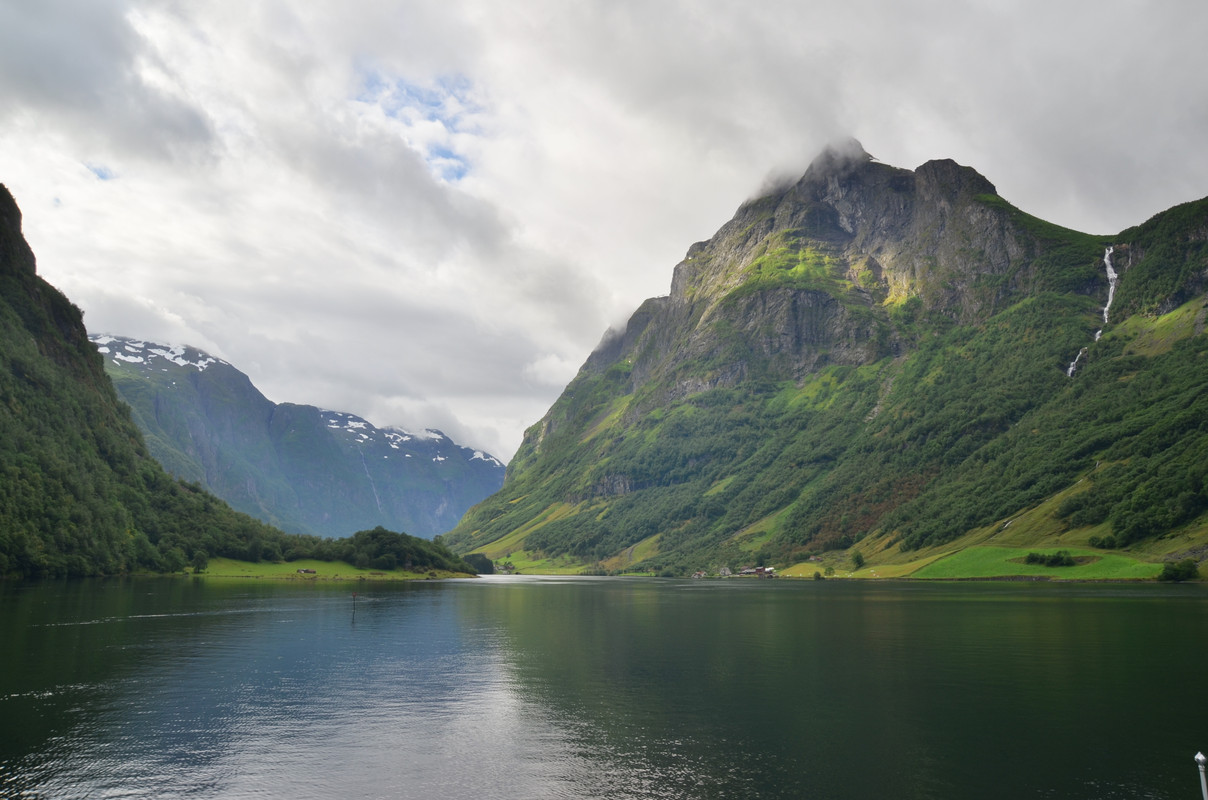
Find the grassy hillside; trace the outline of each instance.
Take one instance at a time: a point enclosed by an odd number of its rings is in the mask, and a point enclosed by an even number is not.
[[[826,370],[802,384],[759,394],[717,389],[647,417],[605,452],[590,447],[607,426],[598,424],[579,450],[569,446],[566,463],[578,459],[650,484],[618,498],[590,497],[570,505],[549,490],[558,483],[536,475],[475,509],[468,522],[490,515],[488,530],[511,528],[510,519],[524,520],[505,537],[475,549],[497,558],[510,554],[537,570],[540,555],[572,557],[584,567],[680,572],[723,564],[764,563],[787,566],[831,550],[846,550],[871,535],[878,545],[870,560],[886,562],[887,550],[918,557],[985,527],[1016,526],[1015,546],[1107,540],[1158,560],[1172,549],[1159,544],[1179,541],[1184,550],[1208,544],[1208,483],[1208,337],[1196,334],[1195,317],[1203,317],[1204,299],[1199,298],[1161,317],[1135,318],[1100,340],[1097,351],[1071,379],[1063,372],[1062,339],[1017,325],[1026,308],[971,336],[955,330],[904,361],[886,360],[862,368]],[[937,364],[947,350],[961,357]],[[688,551],[683,559],[668,558],[678,549]],[[676,483],[676,468],[690,478]]]
[[[1208,200],[1179,207],[1117,237],[1093,237],[1036,220],[984,192],[957,196],[941,212],[923,209],[885,223],[867,211],[868,232],[815,225],[811,235],[826,238],[807,254],[804,219],[820,220],[819,201],[786,196],[751,205],[678,267],[671,299],[644,306],[624,334],[593,356],[543,420],[528,431],[502,491],[473,509],[445,540],[453,548],[548,568],[676,574],[761,563],[812,576],[812,564],[866,576],[877,565],[893,574],[944,577],[985,572],[979,561],[944,561],[963,548],[990,543],[1023,549],[1074,546],[1096,553],[1066,574],[1088,577],[1152,577],[1162,560],[1208,554],[1208,340],[1205,336]],[[1114,244],[1120,300],[1104,325],[1107,282],[1103,256]],[[886,183],[875,175],[853,178],[845,196]],[[790,299],[799,306],[784,306],[784,281],[808,281]],[[841,569],[857,552],[867,560],[864,569]],[[1143,566],[1118,569],[1121,549]],[[910,202],[877,200],[892,210]],[[791,259],[780,245],[797,242]],[[859,249],[879,235],[875,251]]]

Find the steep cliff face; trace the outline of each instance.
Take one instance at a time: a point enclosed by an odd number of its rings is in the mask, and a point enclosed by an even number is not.
[[[107,392],[107,383],[87,341],[80,310],[61,293],[37,276],[35,256],[22,235],[22,215],[14,199],[4,186],[0,183],[0,278],[2,290],[10,308],[17,316],[40,353],[62,368],[73,371],[81,379],[98,391]]]
[[[1005,207],[985,202],[996,195],[994,186],[973,170],[948,160],[928,162],[913,172],[875,162],[854,142],[842,150],[828,149],[793,186],[748,203],[708,242],[695,245],[676,270],[671,296],[679,302],[726,294],[749,281],[752,266],[778,248],[801,255],[813,251],[826,260],[830,276],[876,295],[893,297],[919,294],[929,305],[960,311],[963,316],[977,314],[974,298],[944,290],[943,281],[951,276],[1002,275],[1010,273],[1030,244],[1010,221]]]
[[[1203,251],[1195,234],[1208,219],[1204,203],[1179,207],[1117,237],[1096,237],[1052,225],[1015,209],[977,172],[949,160],[931,161],[912,171],[878,163],[854,142],[825,151],[798,181],[746,203],[710,240],[692,245],[673,273],[670,295],[645,301],[622,331],[610,332],[544,418],[527,432],[501,492],[472,510],[447,540],[460,549],[523,551],[533,558],[565,557],[611,569],[633,566],[689,568],[691,559],[760,557],[786,563],[818,549],[845,546],[873,532],[906,548],[943,541],[1037,501],[1087,469],[1089,449],[1070,439],[1048,445],[1072,453],[1060,466],[1032,450],[1002,450],[1022,420],[1036,414],[1038,437],[1064,409],[1111,389],[1107,363],[1140,328],[1122,325],[1130,311],[1173,311],[1202,297]],[[953,512],[945,505],[956,476],[986,475],[984,463],[1025,451],[1031,454],[1010,469],[1027,477],[1006,479]],[[1109,289],[1103,254],[1117,245],[1122,309],[1098,340]],[[1075,386],[1066,368],[1083,351]],[[1177,369],[1157,358],[1145,368]]]
[[[1034,258],[1045,246],[1037,233],[1020,224],[1021,215],[998,197],[992,184],[973,170],[948,160],[928,162],[912,172],[876,162],[854,142],[841,149],[827,149],[796,184],[748,203],[709,241],[695,244],[674,271],[669,297],[643,305],[626,328],[588,361],[588,369],[632,358],[634,386],[677,373],[683,378],[680,396],[692,386],[731,385],[763,373],[778,377],[799,378],[829,364],[861,365],[904,352],[903,332],[891,320],[891,313],[912,298],[923,313],[935,313],[965,325],[982,321],[1024,295],[1062,277],[1037,274]],[[749,349],[753,358],[744,358],[735,346]]]

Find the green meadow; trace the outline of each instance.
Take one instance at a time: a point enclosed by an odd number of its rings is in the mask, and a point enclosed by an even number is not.
[[[401,569],[387,570],[368,568],[362,569],[343,561],[323,561],[308,559],[286,562],[253,562],[222,558],[212,558],[205,569],[197,577],[220,578],[268,579],[307,581],[390,581],[461,577],[470,577],[466,574],[440,570],[424,572],[413,572]],[[314,569],[314,574],[298,573],[299,569]]]
[[[964,549],[925,565],[909,576],[918,579],[978,579],[1011,578],[1069,580],[1140,580],[1156,578],[1162,569],[1160,564],[1144,562],[1113,552],[1083,548],[1050,547],[1030,548],[1012,548],[988,546],[977,546]],[[1055,554],[1060,551],[1066,551],[1079,562],[1073,566],[1048,566],[1024,563],[1027,555],[1034,552],[1043,555]]]

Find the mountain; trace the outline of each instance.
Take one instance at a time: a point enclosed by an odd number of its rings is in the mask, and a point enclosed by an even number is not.
[[[710,240],[693,244],[673,272],[670,294],[643,302],[622,330],[609,333],[541,421],[527,430],[500,492],[478,505],[442,540],[452,548],[539,567],[658,571],[674,574],[754,563],[787,566],[846,549],[874,563],[899,564],[901,575],[970,541],[1128,548],[1156,561],[1184,550],[1202,558],[1208,550],[1208,342],[1204,334],[1208,280],[1208,199],[1179,206],[1113,236],[1089,235],[1047,223],[1012,206],[977,171],[948,160],[931,161],[912,171],[880,163],[851,141],[824,151],[799,180],[744,204]]]
[[[271,541],[282,534],[257,521],[233,511],[210,495],[171,479],[149,455],[125,405],[119,401],[86,334],[80,310],[36,274],[35,257],[21,234],[21,213],[8,190],[0,184],[0,475],[0,576],[37,576],[111,574],[136,569],[179,569],[199,548],[212,553],[245,552],[249,542]]]
[[[418,573],[473,573],[473,568],[437,543],[376,527],[339,540],[289,534],[236,511],[200,487],[171,477],[150,454],[126,404],[120,401],[85,330],[80,309],[36,274],[35,257],[21,233],[21,212],[8,190],[0,183],[0,578],[107,575],[139,571],[179,572],[190,561],[197,570],[213,555],[252,561],[300,558],[348,562],[359,568],[386,570],[401,568]]]
[[[429,538],[452,528],[469,507],[501,488],[504,464],[481,451],[459,446],[438,430],[411,433],[393,428],[378,428],[358,416],[290,403],[275,404],[257,390],[248,377],[230,364],[191,347],[170,346],[108,335],[90,336],[104,358],[105,369],[145,437],[150,451],[172,475],[201,484],[237,509],[290,532],[338,537],[378,526]]]

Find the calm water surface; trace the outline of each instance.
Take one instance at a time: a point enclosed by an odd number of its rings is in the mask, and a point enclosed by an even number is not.
[[[1208,665],[1208,591],[1202,586],[950,584],[516,578],[391,585],[240,583],[164,579],[0,584],[0,797],[57,798],[1076,798],[1197,798],[1200,790],[1192,755],[1208,746],[1203,689]]]

